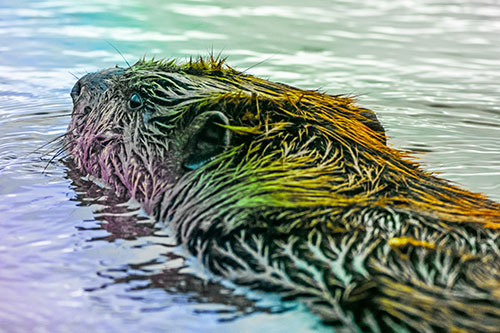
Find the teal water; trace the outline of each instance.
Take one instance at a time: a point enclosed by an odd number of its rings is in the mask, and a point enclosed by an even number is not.
[[[427,169],[443,173],[443,177],[500,201],[500,4],[495,0],[319,1],[252,1],[98,1],[0,1],[0,332],[74,332],[89,330],[96,332],[120,331],[163,332],[302,332],[327,330],[315,317],[296,304],[282,304],[272,296],[249,292],[209,276],[172,241],[167,230],[160,229],[132,202],[118,202],[109,191],[73,173],[62,163],[48,163],[56,147],[52,145],[36,150],[65,131],[72,105],[69,92],[76,79],[89,72],[126,63],[111,44],[131,63],[144,56],[187,58],[222,51],[231,66],[265,78],[309,89],[357,95],[360,104],[375,111],[386,128],[393,146],[414,152]]]

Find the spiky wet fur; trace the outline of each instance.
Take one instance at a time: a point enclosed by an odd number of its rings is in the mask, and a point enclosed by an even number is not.
[[[181,64],[171,61],[142,61],[106,79],[107,88],[104,92],[88,87],[75,102],[73,118],[68,130],[69,151],[79,168],[114,188],[118,195],[131,196],[141,202],[148,213],[156,215],[174,230],[179,241],[211,271],[238,283],[261,289],[278,291],[287,299],[300,299],[324,320],[340,331],[497,331],[500,325],[500,205],[479,194],[463,190],[423,170],[404,153],[386,145],[384,131],[372,112],[357,106],[352,98],[298,89],[235,71],[220,60],[211,57]],[[181,163],[193,119],[205,111],[222,111],[230,121],[231,144],[223,153],[193,171],[183,169]],[[126,103],[135,91],[143,97],[144,105],[138,110],[129,110]]]

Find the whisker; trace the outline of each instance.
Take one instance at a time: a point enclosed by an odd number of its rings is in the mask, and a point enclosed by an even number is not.
[[[272,55],[267,58],[259,62],[254,64],[242,71],[242,73],[244,73],[251,69],[264,63],[268,61],[274,57],[276,55]]]
[[[66,113],[68,114],[54,115],[48,116],[45,118],[54,118],[67,117],[72,116],[72,113]]]
[[[49,151],[48,151],[41,156],[42,158],[48,155],[50,155],[56,151],[60,150],[61,148],[63,149],[67,148],[68,144],[69,143],[65,143],[63,146],[57,147]]]
[[[107,41],[106,41],[111,47],[115,49],[125,62],[128,66],[130,68],[131,66],[124,56],[123,55],[111,42]]]
[[[42,149],[50,145],[58,145],[62,143],[63,143],[63,139],[68,135],[73,133],[76,129],[74,128],[52,139],[48,142],[44,144],[32,151],[28,153],[28,155],[33,154],[38,152]],[[42,154],[42,157],[50,154],[59,148],[56,148]],[[64,149],[67,148],[68,143],[65,143],[63,147]]]
[[[57,143],[56,141],[63,139],[66,135],[70,134],[70,132],[67,132],[54,138],[48,142],[44,144],[32,151],[28,153],[29,155],[32,154],[36,153],[45,147],[46,147],[52,144]]]
[[[81,79],[76,75],[71,72],[68,73],[70,74],[77,80]]]
[[[55,159],[61,155],[61,154],[66,153],[67,143],[66,145],[60,148],[52,157],[47,163],[42,172],[45,173],[45,172],[48,167]]]

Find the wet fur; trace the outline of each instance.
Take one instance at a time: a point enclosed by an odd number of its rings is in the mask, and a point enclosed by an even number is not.
[[[300,299],[325,321],[341,331],[497,331],[500,326],[500,205],[479,194],[463,190],[423,170],[403,152],[387,146],[383,128],[373,112],[357,106],[352,98],[302,90],[237,72],[218,59],[208,58],[179,64],[175,61],[141,61],[127,69],[111,69],[84,77],[74,99],[73,117],[66,136],[69,152],[78,168],[111,186],[119,196],[131,196],[140,202],[148,213],[156,216],[174,229],[178,240],[210,270],[237,283],[265,290],[280,291],[285,299]],[[129,102],[133,94],[142,96],[143,106],[132,111]]]

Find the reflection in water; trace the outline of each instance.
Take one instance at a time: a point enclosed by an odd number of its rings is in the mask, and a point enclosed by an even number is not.
[[[146,303],[140,306],[142,311],[161,311],[166,306],[150,306],[144,296],[134,296],[136,292],[151,289],[161,289],[174,297],[172,303],[212,304],[210,308],[194,310],[198,314],[214,314],[218,316],[220,321],[232,321],[244,315],[249,315],[260,312],[278,314],[297,306],[292,302],[287,304],[279,302],[259,306],[259,298],[252,299],[243,294],[238,294],[235,289],[226,287],[218,281],[196,276],[186,261],[186,257],[181,255],[174,239],[166,231],[164,227],[153,218],[142,215],[140,207],[127,199],[118,197],[114,192],[91,181],[79,172],[69,159],[64,163],[68,167],[67,175],[72,181],[71,185],[77,194],[75,200],[82,206],[96,207],[94,211],[95,220],[90,227],[83,226],[77,229],[83,232],[105,230],[106,234],[87,239],[88,243],[102,241],[113,243],[122,240],[148,240],[129,248],[128,251],[146,251],[149,246],[160,246],[160,251],[155,250],[155,258],[149,258],[144,261],[139,261],[108,265],[96,274],[107,280],[96,287],[88,287],[84,290],[90,293],[121,284],[126,285],[127,298],[131,300]]]

